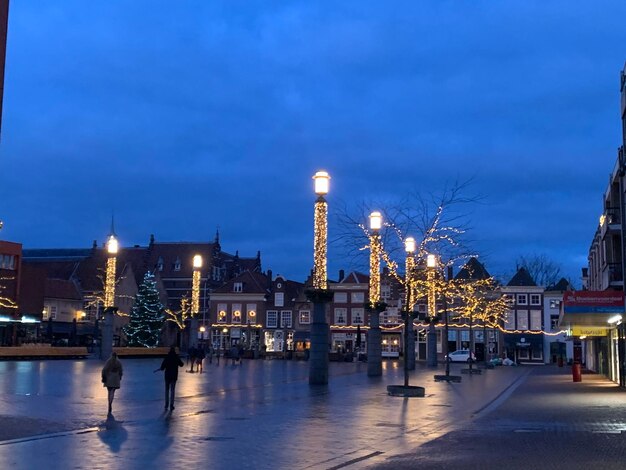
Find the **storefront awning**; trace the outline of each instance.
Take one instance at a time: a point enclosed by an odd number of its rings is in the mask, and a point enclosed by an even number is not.
[[[611,291],[569,291],[564,294],[559,320],[559,327],[571,329],[576,326],[589,326],[608,327],[608,320],[617,315],[624,315],[624,296],[623,292]]]

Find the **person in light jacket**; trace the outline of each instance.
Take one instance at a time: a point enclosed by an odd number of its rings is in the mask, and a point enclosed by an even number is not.
[[[122,364],[118,358],[117,353],[113,352],[110,357],[106,362],[102,370],[102,382],[108,391],[108,414],[112,414],[112,405],[116,390],[120,388],[122,376],[123,376],[123,369]]]
[[[164,370],[165,388],[165,409],[167,409],[169,405],[170,410],[174,410],[175,408],[174,404],[175,388],[178,376],[178,368],[185,365],[176,352],[175,348],[171,347],[167,355],[163,360],[160,368],[155,370],[155,372],[159,370]]]

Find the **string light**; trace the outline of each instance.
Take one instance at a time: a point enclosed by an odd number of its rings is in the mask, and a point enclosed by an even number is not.
[[[328,206],[323,196],[319,196],[315,203],[314,216],[314,261],[313,284],[313,289],[327,289],[327,218]]]
[[[380,264],[382,247],[381,238],[378,233],[373,233],[370,237],[370,271],[369,294],[369,303],[373,306],[380,302],[380,293],[381,289],[380,284]]]
[[[105,287],[105,291],[104,308],[114,307],[115,291],[115,284],[116,262],[116,256],[110,256],[107,260],[106,266]]]
[[[196,316],[199,312],[200,298],[200,281],[201,275],[199,269],[194,269],[192,276],[192,297],[191,312],[192,316]]]

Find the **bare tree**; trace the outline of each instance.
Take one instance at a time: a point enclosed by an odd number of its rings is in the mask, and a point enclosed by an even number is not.
[[[562,278],[561,267],[558,263],[551,259],[545,254],[532,254],[519,256],[516,261],[518,268],[524,267],[538,286],[551,286],[556,284]]]

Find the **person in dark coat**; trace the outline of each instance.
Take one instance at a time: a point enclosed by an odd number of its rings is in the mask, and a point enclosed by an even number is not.
[[[115,390],[119,389],[123,373],[123,367],[114,351],[106,362],[101,373],[103,386],[107,387],[108,393],[108,415],[112,414],[112,405],[114,398]]]
[[[185,365],[176,352],[175,348],[171,347],[167,355],[163,360],[159,370],[164,370],[165,388],[165,409],[167,409],[169,405],[170,410],[174,410],[175,408],[174,404],[175,388],[178,376],[178,368]]]

